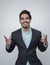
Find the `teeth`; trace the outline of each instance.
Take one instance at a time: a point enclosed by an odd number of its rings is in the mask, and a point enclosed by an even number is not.
[[[28,23],[23,23],[26,24]]]

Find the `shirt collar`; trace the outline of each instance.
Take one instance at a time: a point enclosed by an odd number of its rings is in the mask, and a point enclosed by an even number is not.
[[[23,28],[22,27],[22,32],[27,34],[31,32],[31,26],[29,30],[30,31],[25,32]]]

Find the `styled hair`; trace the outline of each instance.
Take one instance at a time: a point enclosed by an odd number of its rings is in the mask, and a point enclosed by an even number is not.
[[[19,19],[21,19],[21,15],[23,14],[27,14],[29,17],[29,19],[31,19],[31,15],[29,11],[25,10],[21,11],[21,13],[19,15]]]

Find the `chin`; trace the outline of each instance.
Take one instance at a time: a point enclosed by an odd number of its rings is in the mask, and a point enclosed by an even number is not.
[[[25,27],[25,29],[29,27],[30,26],[23,26],[24,29]]]
[[[29,25],[22,25],[23,28],[29,28]]]

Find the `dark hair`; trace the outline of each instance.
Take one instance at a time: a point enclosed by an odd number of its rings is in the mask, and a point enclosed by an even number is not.
[[[25,10],[21,11],[21,13],[19,15],[20,20],[21,19],[21,15],[24,14],[28,14],[29,15],[29,19],[31,19],[31,15],[29,11]]]

